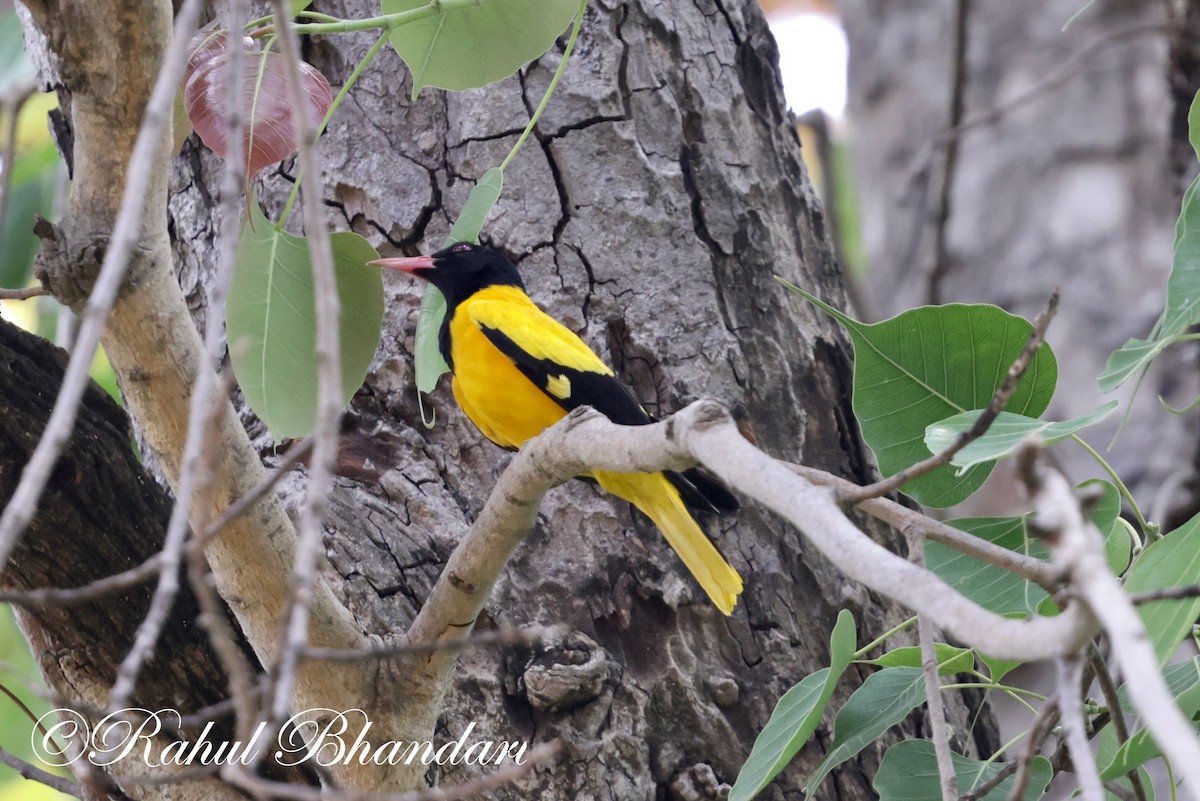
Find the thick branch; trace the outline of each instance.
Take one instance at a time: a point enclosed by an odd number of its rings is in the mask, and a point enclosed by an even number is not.
[[[70,100],[77,181],[68,216],[40,265],[54,294],[78,309],[86,301],[94,274],[96,254],[104,252],[121,204],[112,187],[123,187],[136,168],[148,175],[141,193],[146,210],[139,216],[127,276],[101,337],[131,413],[137,419],[145,445],[175,492],[179,491],[190,399],[203,371],[211,371],[173,271],[166,212],[170,130],[165,130],[133,161],[132,131],[136,131],[168,42],[172,9],[170,2],[58,0],[34,13],[61,65],[59,80]],[[297,548],[294,527],[276,498],[268,494],[209,543],[206,550],[217,586],[262,661],[272,663],[279,649],[278,622],[285,613],[288,583]],[[264,470],[230,403],[224,401],[213,440],[219,457],[208,508],[190,508],[189,520],[197,530],[265,479]],[[358,666],[300,666],[293,703],[296,708],[358,706],[370,691]],[[320,578],[312,587],[310,642],[322,647],[353,648],[365,644],[360,630]],[[96,41],[121,42],[123,47],[96,47]]]
[[[549,488],[590,470],[641,472],[686,468],[700,461],[732,488],[758,500],[789,520],[848,576],[907,605],[959,640],[999,658],[1030,660],[1052,658],[1081,649],[1095,631],[1095,621],[1083,610],[1074,607],[1055,617],[1017,621],[1005,619],[975,605],[930,572],[909,563],[868,538],[844,516],[830,491],[813,486],[745,440],[724,408],[712,401],[701,401],[652,426],[620,427],[590,409],[579,409],[523,447],[501,477],[476,522],[455,551],[410,630],[409,642],[428,643],[461,636],[469,631],[504,563],[532,526],[541,498]],[[395,677],[410,694],[412,714],[433,717],[454,664],[454,654],[438,652],[401,661]]]

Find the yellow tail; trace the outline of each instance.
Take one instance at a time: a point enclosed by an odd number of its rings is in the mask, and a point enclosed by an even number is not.
[[[592,475],[604,490],[633,504],[654,521],[672,547],[717,607],[726,615],[730,615],[744,586],[741,577],[725,560],[688,511],[679,494],[662,473],[607,473],[597,472]]]

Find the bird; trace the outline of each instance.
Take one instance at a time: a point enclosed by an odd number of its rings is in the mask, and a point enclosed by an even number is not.
[[[486,438],[505,449],[515,450],[580,406],[590,406],[619,425],[645,425],[655,422],[616,374],[577,334],[543,311],[528,295],[517,267],[500,249],[459,241],[429,256],[381,258],[369,264],[406,273],[435,285],[446,298],[447,311],[438,333],[438,347],[453,375],[452,392],[460,408]],[[688,508],[727,514],[737,510],[739,501],[716,480],[695,467],[684,472],[628,473],[593,471],[587,476],[609,493],[631,503],[653,521],[717,608],[730,616],[743,588],[742,579],[704,532]]]

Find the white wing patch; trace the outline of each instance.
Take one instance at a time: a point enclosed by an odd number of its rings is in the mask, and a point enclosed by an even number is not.
[[[551,395],[560,399],[566,399],[570,397],[571,393],[571,383],[569,377],[565,375],[548,375],[547,380],[546,391]]]

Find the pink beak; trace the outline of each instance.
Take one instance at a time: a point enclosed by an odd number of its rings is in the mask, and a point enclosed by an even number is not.
[[[368,262],[368,264],[383,268],[391,269],[413,274],[419,269],[429,269],[434,267],[433,256],[418,256],[416,257],[400,257],[380,259]]]

